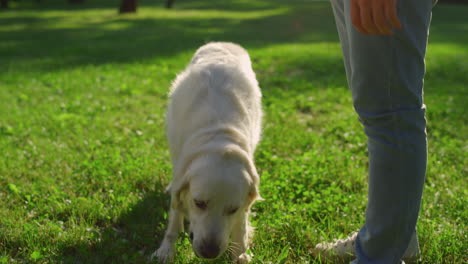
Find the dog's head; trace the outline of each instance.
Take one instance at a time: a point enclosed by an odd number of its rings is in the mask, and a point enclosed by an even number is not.
[[[185,172],[182,182],[172,190],[172,205],[186,214],[190,222],[189,233],[193,249],[197,256],[205,258],[217,258],[228,248],[231,235],[236,235],[235,232],[241,232],[242,228],[246,229],[245,220],[253,203],[260,198],[258,191],[258,185],[259,179],[253,163],[244,154],[229,150],[221,153],[216,152],[202,154],[193,159]]]

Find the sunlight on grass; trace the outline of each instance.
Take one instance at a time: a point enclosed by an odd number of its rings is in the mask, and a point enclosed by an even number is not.
[[[438,57],[444,56],[447,55],[457,57],[459,56],[463,58],[468,56],[467,52],[466,45],[461,44],[449,43],[440,43],[442,42],[432,43],[430,41],[430,44],[427,49],[428,57],[427,55],[427,60],[429,60],[434,59],[429,56],[433,53]],[[468,64],[467,60],[460,59],[459,62],[463,64]]]
[[[24,23],[0,25],[0,31],[7,32],[18,31],[32,28],[39,29],[75,29],[84,28],[95,25],[102,27],[104,29],[110,29],[115,30],[131,26],[130,21],[150,19],[156,21],[162,19],[170,23],[170,20],[188,19],[193,20],[230,19],[242,20],[259,19],[266,17],[286,14],[289,10],[286,8],[280,8],[257,11],[240,11],[218,10],[183,10],[169,11],[163,8],[142,7],[137,14],[129,14],[121,15],[117,14],[115,9],[73,11],[68,10],[62,11],[48,11],[39,13],[36,11],[22,11],[20,16],[24,19]],[[18,14],[15,12],[5,14],[4,19],[13,18],[17,18]],[[37,19],[39,23],[28,23]]]
[[[149,17],[155,19],[159,18],[170,19],[199,19],[204,20],[217,18],[228,19],[237,19],[241,20],[248,19],[258,19],[270,16],[282,15],[288,13],[289,9],[282,7],[283,8],[268,9],[264,10],[246,11],[215,10],[175,10],[172,12],[168,12],[167,10],[163,10],[154,8],[144,8],[140,14],[139,12],[138,18],[147,18]]]
[[[160,241],[167,221],[168,197],[164,192],[171,175],[170,159],[164,131],[168,89],[177,72],[183,69],[197,48],[208,41],[235,41],[248,49],[262,90],[265,115],[263,137],[255,157],[262,182],[260,188],[265,200],[254,205],[252,221],[257,228],[252,249],[255,263],[273,263],[280,258],[286,263],[325,263],[310,256],[310,250],[320,241],[343,237],[362,226],[366,201],[366,139],[352,106],[352,100],[346,82],[340,47],[329,3],[312,1],[194,1],[176,1],[175,10],[162,9],[162,2],[143,1],[137,14],[119,15],[114,2],[89,1],[86,6],[69,6],[67,1],[51,1],[38,3],[26,1],[13,2],[11,10],[1,12],[0,23],[0,142],[0,263],[144,263]],[[466,258],[467,201],[468,133],[466,106],[468,75],[468,57],[465,6],[441,5],[435,8],[426,62],[425,99],[428,120],[429,162],[426,184],[418,228],[423,254],[423,263],[462,263]],[[187,234],[178,241],[179,255],[175,263],[203,263],[193,254]],[[229,263],[226,257],[219,263]]]

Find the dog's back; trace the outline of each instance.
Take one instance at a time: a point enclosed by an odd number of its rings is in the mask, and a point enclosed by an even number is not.
[[[213,141],[219,131],[235,131],[235,136],[240,145],[245,145],[245,151],[252,156],[260,137],[261,113],[261,93],[253,71],[248,53],[240,46],[230,43],[210,43],[198,49],[187,68],[177,77],[172,86],[170,94],[171,99],[167,114],[167,131],[173,164],[175,166],[179,163],[180,153],[186,153],[188,149],[200,147],[209,141]]]

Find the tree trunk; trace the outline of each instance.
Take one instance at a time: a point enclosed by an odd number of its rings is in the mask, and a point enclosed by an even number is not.
[[[133,13],[137,11],[137,0],[122,0],[119,12],[122,13]]]
[[[0,0],[0,8],[8,8],[8,0]]]
[[[166,6],[168,9],[172,8],[175,1],[176,0],[167,0]]]

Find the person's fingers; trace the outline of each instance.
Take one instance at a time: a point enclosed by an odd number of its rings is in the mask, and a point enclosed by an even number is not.
[[[364,34],[367,34],[366,30],[362,27],[361,17],[360,12],[359,6],[357,2],[357,0],[351,0],[350,8],[351,16],[351,21],[355,28],[360,32]]]
[[[374,5],[372,11],[372,17],[379,34],[389,35],[393,33],[386,20],[386,17],[384,11],[384,7],[379,5],[378,7]]]
[[[360,13],[360,15],[362,26],[367,33],[370,34],[378,34],[378,30],[373,19],[372,10],[371,6],[367,5],[362,5],[359,7]]]
[[[402,26],[399,19],[397,15],[397,1],[395,0],[389,0],[391,1],[386,1],[384,5],[385,13],[386,18],[392,27],[399,29],[403,28],[402,27]]]
[[[398,29],[402,27],[402,26],[397,15],[397,11],[396,0],[375,1],[357,0],[351,0],[351,22],[358,31],[364,34],[385,34],[387,35],[394,34],[390,26]]]

